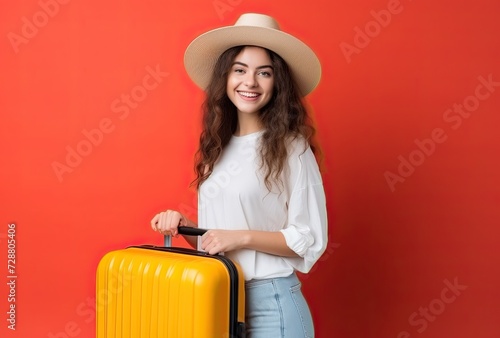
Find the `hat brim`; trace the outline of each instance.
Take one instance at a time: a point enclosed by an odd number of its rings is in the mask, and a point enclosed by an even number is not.
[[[249,45],[264,47],[280,55],[288,65],[303,97],[315,89],[321,79],[321,65],[318,58],[311,48],[302,41],[283,31],[270,28],[254,26],[229,26],[212,30],[201,35],[192,41],[185,51],[184,64],[187,72],[191,79],[201,88],[205,90],[210,82],[214,66],[221,54],[228,49],[236,46]]]

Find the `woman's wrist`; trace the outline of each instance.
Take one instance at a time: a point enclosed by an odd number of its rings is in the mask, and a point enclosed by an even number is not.
[[[249,248],[251,247],[252,239],[252,231],[244,230],[242,230],[242,233],[240,237],[241,238],[240,243],[240,248],[245,249],[245,248]]]
[[[288,247],[284,235],[279,231],[275,232],[250,230],[241,230],[239,244],[240,244],[239,249],[249,249],[267,253],[270,254],[285,257],[296,257],[298,254]]]
[[[184,226],[196,228],[198,228],[198,225],[192,221],[182,214],[181,214],[183,219],[185,223],[186,224],[181,224]]]

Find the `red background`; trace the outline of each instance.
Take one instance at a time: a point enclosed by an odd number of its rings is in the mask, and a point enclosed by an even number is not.
[[[314,111],[325,156],[324,178],[330,222],[330,243],[326,254],[309,275],[303,277],[303,288],[312,308],[318,337],[358,338],[363,337],[499,337],[499,267],[499,131],[500,86],[481,87],[480,77],[500,82],[498,1],[488,0],[464,2],[407,1],[300,1],[229,0],[213,1],[68,1],[32,0],[4,3],[0,12],[0,105],[1,195],[0,234],[0,336],[6,337],[94,337],[95,266],[105,252],[132,244],[161,243],[161,238],[149,229],[149,221],[160,209],[177,208],[195,218],[195,192],[187,187],[192,179],[192,159],[198,141],[202,94],[187,77],[182,62],[184,48],[196,35],[218,26],[232,25],[242,12],[270,13],[280,21],[282,28],[306,41],[319,54],[324,70],[319,88],[307,98]],[[15,221],[17,242],[16,331],[7,330],[7,225]],[[129,94],[148,95],[124,118],[111,107]],[[140,92],[149,66],[168,73],[154,89]],[[65,166],[69,148],[88,152],[58,177],[53,167],[55,161]],[[84,130],[91,131],[107,121],[110,130],[86,149]],[[471,111],[468,118],[445,112],[456,104],[467,104]],[[388,172],[402,177],[391,188],[384,175]],[[438,143],[428,140],[437,127],[443,131]],[[358,49],[348,56],[341,49],[348,44]],[[461,290],[450,291],[445,281],[461,285]],[[427,145],[427,154],[419,153],[418,140]],[[399,162],[412,160],[413,171]],[[431,306],[426,318],[417,312]],[[40,13],[45,2],[51,16]],[[388,6],[394,14],[383,16]],[[482,99],[473,99],[477,88]],[[385,27],[374,22],[377,15]],[[358,35],[367,28],[369,36]],[[26,28],[36,22],[35,30]]]

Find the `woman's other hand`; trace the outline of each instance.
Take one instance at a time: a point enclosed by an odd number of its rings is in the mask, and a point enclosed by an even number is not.
[[[190,222],[179,212],[174,210],[166,210],[168,211],[161,212],[154,216],[151,222],[151,226],[154,231],[157,231],[164,235],[170,235],[176,237],[178,236],[178,226],[188,226]]]
[[[244,231],[232,230],[212,230],[207,231],[201,238],[201,249],[212,255],[217,254],[223,252],[227,252],[242,248],[245,242],[245,238]]]

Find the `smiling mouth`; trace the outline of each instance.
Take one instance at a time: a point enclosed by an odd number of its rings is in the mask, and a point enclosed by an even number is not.
[[[238,91],[238,94],[243,97],[251,99],[256,98],[261,95],[258,93],[252,92]]]

